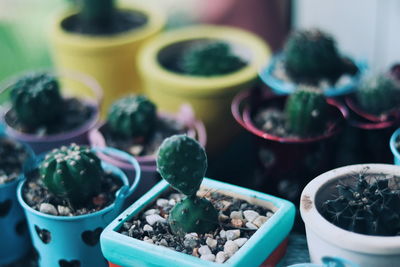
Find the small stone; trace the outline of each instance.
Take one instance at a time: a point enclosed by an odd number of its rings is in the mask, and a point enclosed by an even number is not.
[[[266,213],[266,216],[269,218],[273,216],[274,214],[274,213],[269,211],[269,212]]]
[[[164,207],[168,206],[169,202],[167,199],[159,198],[161,199],[157,199],[156,204],[156,205],[160,207]]]
[[[224,252],[227,256],[231,257],[237,250],[238,252],[239,247],[238,246],[234,241],[230,240],[229,240],[225,243],[224,248]]]
[[[232,202],[224,200],[222,202],[221,200],[222,206],[223,204],[222,211],[223,211],[227,210],[232,204]]]
[[[161,242],[160,240],[159,245],[163,246],[168,247],[168,243],[165,239],[161,239]]]
[[[250,222],[248,222],[244,225],[248,228],[251,229],[258,229],[257,226]]]
[[[153,231],[153,227],[148,224],[147,224],[143,226],[143,230],[148,232],[152,232]]]
[[[194,232],[190,233],[189,233],[185,235],[185,238],[194,238],[192,237],[198,238],[198,234]]]
[[[191,234],[187,234],[186,233],[185,238],[183,243],[186,248],[190,248],[192,249],[198,246],[199,243],[197,233],[196,236]]]
[[[219,214],[219,221],[223,222],[229,219],[229,217],[222,213],[222,212],[220,213]]]
[[[196,248],[198,247],[194,248],[192,252],[192,256],[199,257],[200,256],[198,252],[198,248]]]
[[[226,232],[226,236],[227,240],[234,240],[240,237],[240,230],[229,230],[227,231]]]
[[[64,216],[72,216],[72,214],[70,208],[65,206],[58,205],[57,208],[59,215]]]
[[[177,202],[181,201],[182,197],[180,194],[175,193],[173,194],[172,194],[169,196]]]
[[[159,214],[159,210],[155,209],[150,209],[146,211],[145,211],[143,215],[145,216],[143,217],[149,216],[147,215]]]
[[[230,218],[233,219],[238,219],[243,220],[243,215],[242,211],[232,211],[230,215]]]
[[[227,258],[225,253],[222,251],[218,252],[216,255],[215,262],[218,263],[224,263],[226,259]]]
[[[264,216],[260,216],[256,218],[253,222],[253,224],[257,226],[259,229],[269,218]]]
[[[232,219],[231,222],[232,226],[235,226],[233,227],[239,228],[243,226],[243,221],[240,219]]]
[[[152,226],[153,225],[157,222],[165,223],[166,221],[166,219],[165,219],[159,215],[157,214],[154,214],[146,216],[146,220],[148,224]]]
[[[203,255],[199,258],[201,259],[209,261],[214,262],[214,261],[216,257],[214,254],[205,254],[207,255]]]
[[[92,200],[94,205],[97,206],[101,207],[102,206],[107,202],[107,196],[104,194],[100,194],[97,196],[93,197],[93,199]]]
[[[133,146],[129,147],[129,151],[132,155],[136,156],[141,155],[139,154],[143,151],[144,147],[143,145],[131,145]]]
[[[243,212],[245,219],[249,222],[253,222],[259,215],[260,217],[259,213],[253,210],[247,210]]]
[[[127,221],[123,223],[123,228],[126,229],[130,229],[132,225],[132,223]]]
[[[218,242],[216,242],[218,241],[212,238],[208,237],[207,236],[206,243],[211,249],[217,248],[216,247]]]
[[[153,240],[147,237],[147,236],[145,237],[144,237],[143,241],[151,244],[154,244]]]
[[[207,245],[204,245],[202,246],[198,249],[198,251],[200,254],[201,255],[213,254],[212,253],[210,249]]]
[[[131,236],[133,236],[135,231],[136,231],[136,225],[133,225],[129,228],[128,232],[129,236],[133,237]]]
[[[226,231],[225,230],[221,230],[219,234],[220,237],[222,238],[226,238]]]
[[[55,207],[54,206],[54,205],[47,203],[42,203],[40,206],[39,210],[40,212],[52,215],[58,215],[58,213]]]
[[[248,238],[239,238],[233,241],[239,246],[237,247],[241,247],[247,242]]]
[[[176,204],[176,203],[175,199],[170,199],[168,203],[169,203],[170,206],[175,206]]]

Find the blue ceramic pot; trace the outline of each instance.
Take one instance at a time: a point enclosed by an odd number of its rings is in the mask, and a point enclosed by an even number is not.
[[[400,154],[397,148],[396,147],[396,141],[398,138],[400,134],[400,128],[393,133],[390,139],[390,147],[391,151],[394,156],[394,164],[396,165],[400,165]]]
[[[124,185],[117,191],[114,203],[99,211],[90,214],[70,217],[48,215],[33,209],[23,201],[22,192],[25,182],[20,183],[18,187],[18,200],[21,204],[27,217],[29,228],[33,243],[39,255],[39,265],[42,267],[70,266],[79,267],[97,267],[108,266],[102,255],[99,242],[100,232],[120,213],[124,201],[136,188],[139,182],[141,173],[138,162],[133,157],[126,153],[112,148],[93,148],[94,152],[99,152],[117,156],[122,158],[131,163],[135,168],[135,181],[130,186],[126,175],[120,169],[109,164],[102,162],[104,170],[110,171],[119,177]],[[30,170],[36,168],[45,155],[43,155],[31,166]]]

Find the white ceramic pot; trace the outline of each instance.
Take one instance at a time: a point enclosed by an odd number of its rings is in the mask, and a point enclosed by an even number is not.
[[[400,236],[386,237],[388,236],[372,236],[354,233],[340,228],[329,222],[320,214],[319,209],[324,201],[332,197],[332,193],[336,193],[335,186],[338,180],[348,183],[353,175],[363,172],[370,174],[381,174],[398,175],[400,172],[400,166],[384,164],[361,164],[347,166],[335,169],[322,174],[311,181],[302,192],[300,208],[301,216],[305,224],[306,228],[307,241],[312,263],[321,263],[321,258],[328,256],[337,256],[351,261],[363,267],[396,267],[400,266]]]

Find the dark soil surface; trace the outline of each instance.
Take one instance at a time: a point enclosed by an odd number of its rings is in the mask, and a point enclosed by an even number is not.
[[[28,154],[25,148],[22,144],[15,142],[8,138],[0,137],[0,185],[5,183],[10,182],[17,178],[21,171],[24,162],[27,158]]]

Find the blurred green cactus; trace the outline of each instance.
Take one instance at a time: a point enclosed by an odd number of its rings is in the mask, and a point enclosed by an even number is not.
[[[114,0],[80,0],[82,6],[81,11],[79,14],[81,27],[82,27],[82,32],[95,34],[99,33],[103,31],[107,31],[111,26],[113,17],[115,14],[115,7]]]

